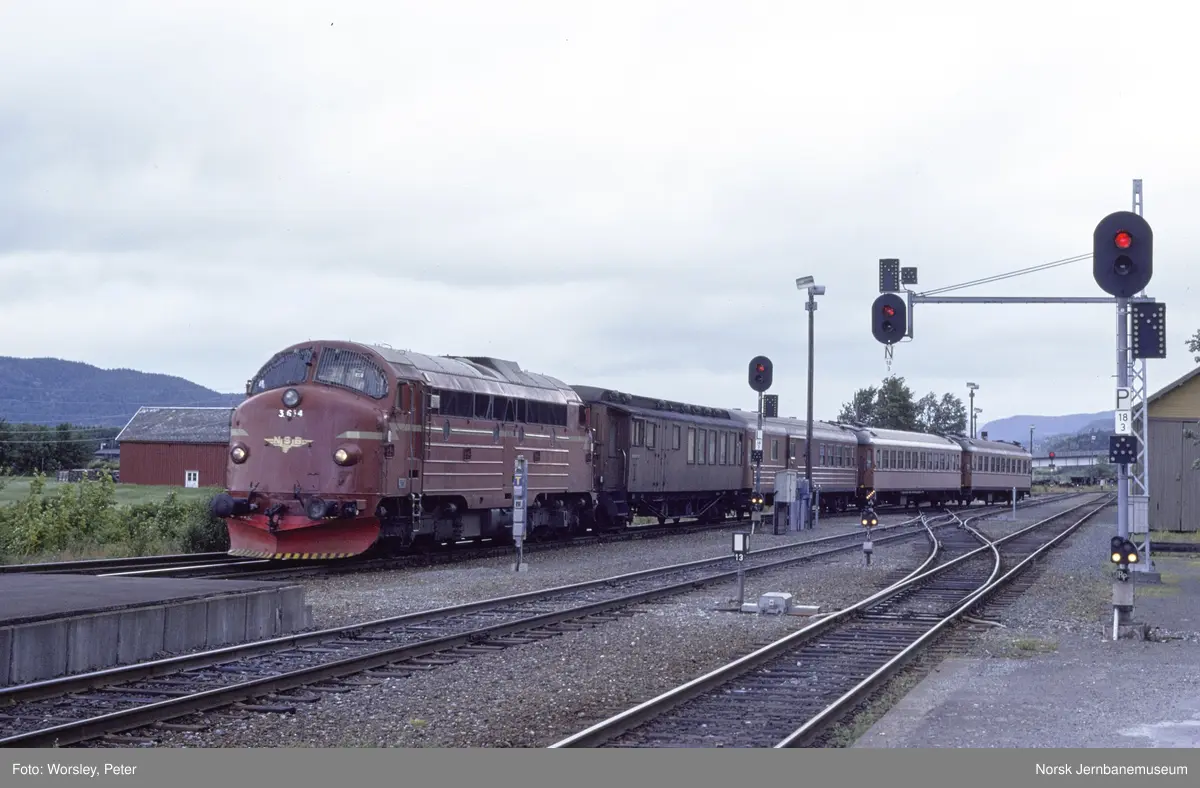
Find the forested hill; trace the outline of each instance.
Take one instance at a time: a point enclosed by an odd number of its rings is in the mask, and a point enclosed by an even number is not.
[[[244,399],[243,394],[222,394],[178,377],[126,369],[105,370],[83,363],[50,358],[26,359],[0,356],[0,421],[53,425],[66,422],[79,426],[104,426],[123,427],[141,406],[188,406],[211,407],[234,406]]]

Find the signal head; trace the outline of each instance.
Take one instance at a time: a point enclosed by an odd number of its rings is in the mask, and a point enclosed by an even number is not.
[[[1120,298],[1129,298],[1144,290],[1152,275],[1153,232],[1149,224],[1138,214],[1127,211],[1120,211],[1109,215],[1099,222],[1094,231],[1093,240],[1093,276],[1098,285],[1108,294]]]
[[[752,390],[762,393],[771,387],[773,380],[773,365],[770,359],[764,356],[756,356],[751,360],[749,368],[749,384]]]
[[[885,344],[893,344],[900,341],[906,333],[908,323],[907,318],[907,305],[905,299],[896,293],[884,293],[875,300],[872,309],[872,333],[876,340]]]

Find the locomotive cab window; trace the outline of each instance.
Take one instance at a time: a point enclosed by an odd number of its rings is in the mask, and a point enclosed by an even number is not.
[[[309,348],[281,352],[266,363],[248,386],[247,394],[251,395],[286,386],[304,383],[307,379],[313,356],[313,350]]]
[[[633,431],[632,446],[642,446],[644,442],[645,430],[645,422],[640,419],[634,419],[632,423]]]
[[[315,379],[318,383],[354,390],[376,399],[383,399],[387,394],[388,388],[387,379],[382,370],[366,355],[358,352],[335,348],[328,348],[321,354]]]
[[[656,423],[650,422],[646,422],[646,431],[645,436],[646,440],[645,444],[647,448],[654,448],[656,444]]]

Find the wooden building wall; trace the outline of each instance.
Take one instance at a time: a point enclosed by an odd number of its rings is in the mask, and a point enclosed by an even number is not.
[[[1149,469],[1149,525],[1152,530],[1179,531],[1200,531],[1200,470],[1192,468],[1193,462],[1200,458],[1200,446],[1196,446],[1196,438],[1187,437],[1188,432],[1200,433],[1200,376],[1149,404],[1150,421],[1148,439],[1150,448]]]
[[[226,482],[227,444],[150,443],[122,442],[120,448],[121,483],[185,487],[187,471],[198,471],[198,487],[224,487]]]

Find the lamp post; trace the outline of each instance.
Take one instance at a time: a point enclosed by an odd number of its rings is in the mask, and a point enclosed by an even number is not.
[[[967,382],[967,386],[969,390],[970,410],[970,437],[975,438],[975,414],[974,401],[975,391],[979,388],[978,384],[971,382]]]
[[[1032,458],[1034,451],[1034,435],[1035,425],[1030,425],[1030,434],[1029,451]]]
[[[973,424],[972,428],[973,432],[972,437],[975,437],[975,431],[978,425],[978,416],[983,412],[983,408],[973,408],[972,411]]]
[[[816,296],[825,295],[825,286],[815,285],[813,276],[796,278],[797,290],[807,290],[808,297],[805,307],[808,314],[808,359],[807,406],[805,461],[805,476],[809,492],[809,511],[805,513],[805,522],[808,527],[812,527],[812,508],[813,494],[812,469],[813,409],[814,389],[814,334],[815,312],[817,308]]]

